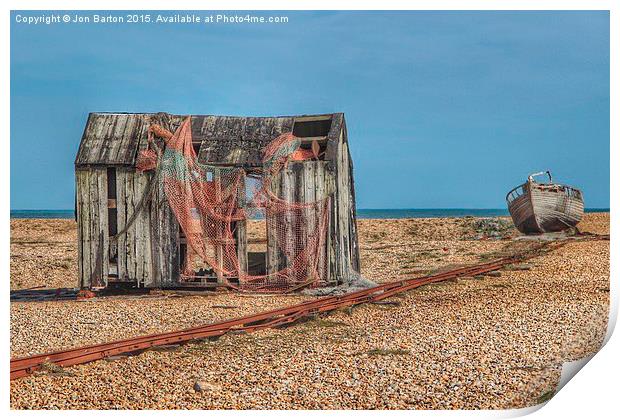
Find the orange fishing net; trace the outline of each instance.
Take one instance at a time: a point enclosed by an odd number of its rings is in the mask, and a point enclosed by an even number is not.
[[[188,242],[182,276],[185,280],[201,276],[218,278],[229,285],[243,290],[271,292],[323,285],[326,274],[326,262],[325,245],[329,215],[330,197],[311,202],[295,202],[292,198],[293,192],[287,186],[284,172],[290,162],[310,159],[316,155],[300,148],[300,140],[290,133],[280,135],[263,149],[263,168],[260,178],[249,178],[244,169],[203,164],[199,163],[192,144],[191,120],[189,116],[171,137],[167,136],[164,153],[149,149],[140,153],[137,164],[138,170],[148,170],[158,166],[167,199]],[[248,219],[265,219],[267,241],[266,274],[250,274],[246,257]]]

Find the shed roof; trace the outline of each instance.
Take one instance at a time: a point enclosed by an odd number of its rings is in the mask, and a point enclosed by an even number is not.
[[[344,123],[344,115],[340,113],[329,114],[270,117],[247,117],[200,115],[192,116],[192,129],[193,141],[200,144],[198,155],[199,162],[240,166],[260,166],[262,161],[262,150],[273,139],[283,133],[295,130],[295,134],[301,137],[312,137],[319,129],[328,142],[337,142]],[[75,161],[76,167],[100,166],[134,166],[139,149],[146,148],[147,138],[147,131],[152,118],[164,115],[171,131],[176,130],[186,116],[145,113],[90,113]],[[308,123],[319,125],[311,127]]]

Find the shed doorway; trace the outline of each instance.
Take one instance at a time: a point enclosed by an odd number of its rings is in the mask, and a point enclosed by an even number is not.
[[[247,274],[251,276],[263,276],[267,274],[267,228],[265,207],[254,207],[256,192],[261,188],[262,180],[262,171],[257,170],[246,172],[245,181],[245,194],[247,218],[246,223],[247,234],[246,238],[247,242]]]

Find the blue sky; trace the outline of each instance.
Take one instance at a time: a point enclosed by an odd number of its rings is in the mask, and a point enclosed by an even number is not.
[[[30,25],[15,23],[16,14],[36,16],[41,12],[11,12],[11,209],[71,209],[74,203],[74,159],[89,111],[153,112],[162,111],[181,114],[272,115],[345,112],[354,164],[358,208],[503,208],[505,192],[522,182],[530,172],[551,168],[557,180],[583,188],[587,207],[609,207],[609,14],[605,12],[253,12],[257,15],[288,15],[289,24],[184,25],[178,24],[72,24]]]

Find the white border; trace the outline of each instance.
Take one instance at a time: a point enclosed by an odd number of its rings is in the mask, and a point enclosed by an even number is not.
[[[611,173],[611,191],[617,191],[620,184],[617,163],[620,152],[618,145],[618,125],[614,117],[620,116],[618,106],[619,90],[617,80],[620,69],[618,65],[618,40],[620,40],[619,3],[615,1],[553,0],[492,1],[484,0],[414,0],[407,2],[387,0],[371,3],[352,1],[303,0],[292,2],[268,0],[257,1],[224,1],[194,2],[183,0],[168,2],[160,0],[142,1],[117,0],[84,2],[75,0],[55,1],[21,1],[10,0],[2,2],[3,18],[0,22],[1,33],[0,52],[2,59],[2,108],[0,124],[4,140],[0,142],[0,164],[2,175],[0,182],[3,198],[0,202],[0,210],[3,216],[0,226],[2,237],[0,245],[4,257],[0,262],[5,284],[2,290],[3,337],[2,357],[4,361],[0,366],[0,377],[7,378],[1,388],[3,406],[8,410],[9,404],[8,368],[9,350],[9,333],[8,329],[9,309],[9,229],[10,120],[9,116],[10,100],[9,42],[11,9],[24,10],[50,9],[57,10],[140,10],[198,10],[202,9],[221,10],[421,10],[610,10],[611,96],[610,110],[611,120],[611,139],[617,139],[610,144]],[[608,331],[608,343],[579,374],[579,379],[571,381],[544,408],[532,416],[539,418],[561,417],[566,418],[609,418],[616,413],[618,363],[619,345],[618,338],[610,336],[617,318],[618,288],[617,276],[619,256],[616,241],[611,240],[612,272],[610,327]],[[273,417],[282,415],[293,414],[297,417],[321,417],[335,415],[342,418],[376,417],[380,413],[347,411],[341,412],[224,412],[214,411],[206,413],[195,411],[179,413],[183,416],[200,416],[236,418],[243,416]],[[380,414],[396,417],[415,416],[468,417],[502,417],[526,414],[534,409],[491,412],[428,412],[384,412]],[[13,416],[26,417],[51,416],[83,416],[81,412],[9,412]],[[89,416],[130,416],[138,413],[132,412],[88,412]],[[620,231],[615,216],[611,218],[611,234]],[[610,205],[612,213],[618,206],[618,194],[611,197]],[[171,414],[166,412],[149,412],[149,416],[163,417]]]

